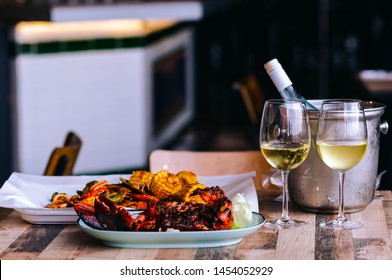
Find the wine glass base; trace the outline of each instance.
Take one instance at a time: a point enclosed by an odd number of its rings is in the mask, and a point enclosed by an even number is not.
[[[319,225],[321,228],[328,229],[355,229],[359,228],[363,226],[363,223],[357,221],[343,220],[345,221],[334,220],[330,221],[320,222]]]
[[[265,223],[264,224],[265,227],[278,228],[288,229],[289,228],[298,228],[306,226],[307,224],[305,221],[289,219],[287,220],[278,219],[276,220],[269,221]]]

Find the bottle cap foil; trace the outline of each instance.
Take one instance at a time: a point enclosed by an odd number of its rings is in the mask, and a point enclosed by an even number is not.
[[[272,72],[281,70],[283,69],[281,65],[276,58],[273,59],[264,64],[264,67],[268,74],[270,75]]]
[[[275,85],[279,92],[283,91],[288,86],[292,85],[291,81],[284,70],[281,65],[276,58],[275,58],[264,64],[264,67],[267,72]]]

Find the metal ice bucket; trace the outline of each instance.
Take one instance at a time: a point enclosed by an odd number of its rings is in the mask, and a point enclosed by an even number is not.
[[[338,176],[336,171],[328,167],[321,159],[318,154],[316,146],[316,135],[319,115],[319,111],[308,111],[312,140],[311,148],[307,159],[298,167],[290,172],[289,179],[289,193],[290,199],[299,209],[310,212],[325,213],[337,213],[338,209]],[[388,130],[388,122],[379,120],[384,112],[386,106],[380,103],[369,101],[364,102],[365,114],[368,132],[368,146],[364,157],[359,164],[352,169],[346,172],[344,193],[345,213],[351,213],[360,211],[373,201],[378,169],[380,137],[380,132],[386,134]],[[311,103],[320,109],[322,100],[312,100]]]

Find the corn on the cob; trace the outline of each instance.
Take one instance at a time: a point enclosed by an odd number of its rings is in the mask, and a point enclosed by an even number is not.
[[[191,199],[191,194],[197,189],[203,189],[207,188],[207,186],[203,184],[198,183],[195,183],[184,186],[184,184],[178,194],[178,196],[181,200],[185,202],[189,202]]]
[[[191,171],[188,171],[185,170],[181,171],[176,174],[177,176],[180,180],[183,186],[187,186],[191,184],[197,183],[198,181],[198,179],[195,173]]]
[[[161,170],[153,176],[150,187],[152,194],[161,199],[163,198],[167,198],[176,194],[179,192],[182,186],[180,179],[174,174],[170,173],[166,170]]]
[[[129,182],[141,186],[147,186],[147,189],[150,189],[151,181],[154,175],[153,173],[147,171],[143,171],[134,171],[131,175],[129,179]]]

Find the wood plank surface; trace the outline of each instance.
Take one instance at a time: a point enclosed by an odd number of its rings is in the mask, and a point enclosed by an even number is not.
[[[305,227],[296,229],[277,229],[262,227],[257,231],[243,239],[240,243],[234,245],[208,248],[184,248],[162,249],[155,248],[137,249],[109,247],[83,232],[77,225],[33,225],[22,220],[17,212],[9,209],[0,208],[0,260],[14,259],[69,260],[73,259],[82,260],[155,260],[254,260],[258,259],[279,260],[392,260],[392,191],[377,191],[382,195],[383,199],[376,199],[362,211],[348,215],[347,218],[359,220],[365,224],[362,228],[353,230],[328,230],[320,228],[317,224],[322,220],[335,218],[335,215],[314,214],[300,211],[291,205],[290,214],[292,218],[304,220],[309,224]],[[271,196],[259,192],[260,212],[267,220],[279,218],[281,210],[281,201],[275,201],[276,194]]]

